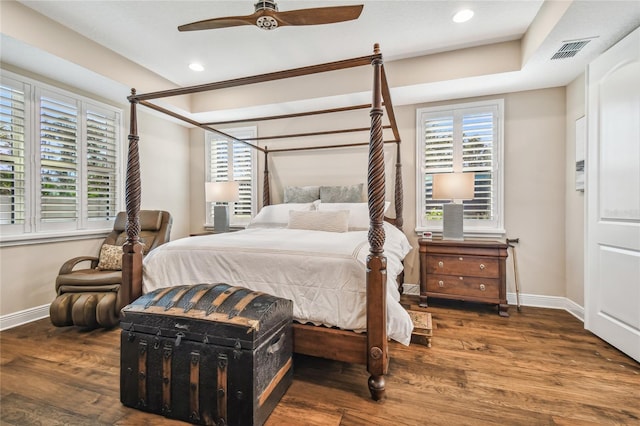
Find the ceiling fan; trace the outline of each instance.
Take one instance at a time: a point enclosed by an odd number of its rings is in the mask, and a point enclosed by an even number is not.
[[[326,7],[303,9],[279,12],[275,1],[258,1],[255,5],[255,11],[252,15],[215,18],[195,22],[179,26],[178,31],[190,31],[216,29],[247,25],[254,25],[265,30],[271,30],[281,26],[317,25],[342,22],[357,19],[362,11],[364,5]]]

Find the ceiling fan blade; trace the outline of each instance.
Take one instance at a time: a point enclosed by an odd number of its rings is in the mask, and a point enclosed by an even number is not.
[[[290,25],[317,25],[342,22],[357,19],[360,15],[364,5],[355,5],[353,6],[343,6],[327,7],[304,9],[280,12],[274,12],[273,15],[277,20],[281,26]]]
[[[245,16],[236,16],[210,19],[204,20],[182,25],[178,27],[179,32],[215,29],[225,28],[246,25],[255,25],[257,18],[263,13],[257,12],[253,14]]]

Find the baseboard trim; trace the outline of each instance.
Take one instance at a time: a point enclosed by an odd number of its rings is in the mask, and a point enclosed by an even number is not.
[[[530,294],[520,294],[519,297],[521,306],[539,307],[553,309],[564,309],[582,322],[584,322],[584,308],[573,301],[565,297],[549,296],[545,296]],[[419,294],[419,284],[404,283],[403,287],[404,291],[404,294],[415,295]],[[517,305],[517,300],[516,293],[507,293],[507,302],[511,305]]]
[[[529,294],[520,294],[520,305],[525,306],[538,307],[554,309],[564,309],[579,320],[584,322],[584,308],[573,301],[565,297],[549,296],[544,296]],[[40,306],[9,314],[0,316],[0,331],[6,330],[12,328],[37,320],[48,317],[50,303]],[[403,283],[404,294],[419,295],[419,284]],[[517,305],[516,293],[507,293],[507,300],[510,305]]]
[[[49,310],[50,304],[47,304],[0,316],[0,331],[2,331],[22,325],[31,322],[44,318],[49,317]]]
[[[584,322],[584,308],[573,301],[565,297],[551,296],[545,296],[529,294],[520,294],[520,305],[523,306],[538,307],[554,309],[564,309],[582,322]],[[510,305],[517,305],[516,293],[507,293],[507,300]]]

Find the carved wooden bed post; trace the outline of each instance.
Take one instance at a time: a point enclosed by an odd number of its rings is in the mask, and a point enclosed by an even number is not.
[[[270,205],[270,192],[269,181],[268,158],[268,148],[269,147],[265,146],[264,151],[264,175],[263,180],[264,178],[263,185],[263,207]]]
[[[128,152],[125,199],[126,203],[127,220],[126,227],[127,239],[123,247],[122,272],[122,283],[123,303],[128,304],[142,295],[142,244],[139,244],[139,234],[140,230],[139,217],[141,194],[140,168],[138,147],[139,139],[137,131],[137,121],[136,108],[138,101],[135,97],[137,90],[131,89],[130,104],[130,128]]]
[[[388,346],[386,330],[386,259],[383,248],[385,239],[385,234],[383,226],[385,194],[384,150],[382,123],[383,112],[382,108],[381,77],[382,59],[377,57],[372,62],[374,72],[372,108],[370,113],[371,121],[368,167],[368,200],[370,224],[368,238],[370,246],[370,253],[367,258],[366,272],[367,300],[367,369],[371,375],[368,381],[369,389],[374,400],[379,400],[383,398],[385,393],[385,381],[384,376],[387,372],[388,362]],[[379,54],[379,44],[374,44],[374,54]]]
[[[402,230],[403,224],[403,187],[402,174],[401,151],[400,140],[396,143],[397,151],[396,149],[395,190],[395,196],[394,201],[396,217],[395,220],[395,225],[398,229]]]

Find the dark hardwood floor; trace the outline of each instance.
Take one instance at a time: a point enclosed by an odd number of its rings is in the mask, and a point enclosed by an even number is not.
[[[267,425],[571,425],[640,425],[640,365],[584,329],[582,323],[564,311],[525,307],[519,312],[511,306],[509,318],[502,318],[489,306],[443,301],[429,308],[433,318],[433,347],[390,345],[391,359],[387,381],[387,399],[381,402],[371,401],[366,384],[367,374],[364,367],[302,356],[294,356],[295,381],[269,419]],[[183,423],[124,407],[119,400],[119,329],[85,331],[75,328],[55,328],[45,319],[0,333],[0,425],[175,425]]]

